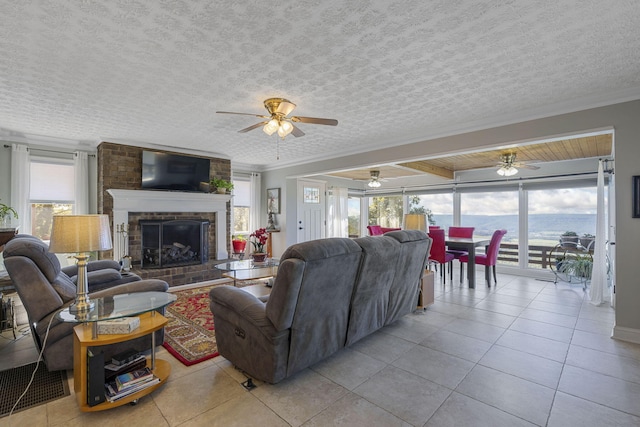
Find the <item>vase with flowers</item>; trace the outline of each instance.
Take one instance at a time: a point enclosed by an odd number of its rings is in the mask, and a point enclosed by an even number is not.
[[[254,262],[263,262],[267,259],[267,254],[265,250],[265,245],[269,237],[266,228],[259,228],[259,229],[250,234],[251,242],[254,248],[252,255]]]

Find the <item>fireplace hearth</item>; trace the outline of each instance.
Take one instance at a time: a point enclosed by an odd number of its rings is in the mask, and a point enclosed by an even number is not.
[[[206,263],[209,257],[208,236],[209,220],[140,220],[141,240],[141,268],[164,268],[189,265],[202,264]]]

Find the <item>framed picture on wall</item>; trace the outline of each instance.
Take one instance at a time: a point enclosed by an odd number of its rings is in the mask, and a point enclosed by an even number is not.
[[[273,188],[271,189],[267,189],[267,207],[269,212],[276,214],[280,214],[280,188]]]

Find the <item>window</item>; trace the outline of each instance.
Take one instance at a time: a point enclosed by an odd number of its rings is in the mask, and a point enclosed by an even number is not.
[[[30,171],[30,198],[32,235],[44,240],[49,240],[52,226],[53,215],[68,215],[72,214],[75,198],[74,167],[71,160],[32,159]]]
[[[596,235],[597,187],[584,187],[582,188],[563,188],[533,189],[528,191],[528,220],[529,268],[548,268],[548,263],[555,260],[541,259],[548,256],[549,251],[559,243],[560,235],[567,231],[574,231],[578,236]],[[540,253],[539,257],[534,255]]]
[[[403,217],[403,196],[381,196],[377,197],[369,197],[369,225],[379,225],[383,227],[402,227]]]
[[[233,209],[233,234],[250,234],[249,228],[250,208],[250,189],[251,185],[250,181],[237,179],[233,180],[234,186]]]
[[[431,213],[429,217],[431,225],[437,225],[446,230],[449,226],[453,225],[453,194],[451,192],[447,193],[414,195],[416,196],[409,196],[409,205],[410,209],[414,206],[423,208]]]
[[[354,238],[360,237],[361,229],[361,198],[357,197],[350,196],[348,199],[348,231],[349,237]]]
[[[500,254],[498,262],[505,264],[518,265],[519,206],[519,195],[517,191],[470,192],[461,193],[461,226],[475,227],[474,237],[485,238],[491,238],[495,230],[506,229],[508,233],[502,238]]]

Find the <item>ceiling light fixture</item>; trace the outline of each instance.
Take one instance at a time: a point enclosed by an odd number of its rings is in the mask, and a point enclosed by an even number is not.
[[[497,171],[497,173],[501,176],[512,176],[518,173],[518,169],[511,165],[502,165]]]
[[[370,171],[370,179],[367,185],[371,188],[378,188],[382,185],[379,181],[379,171]]]

